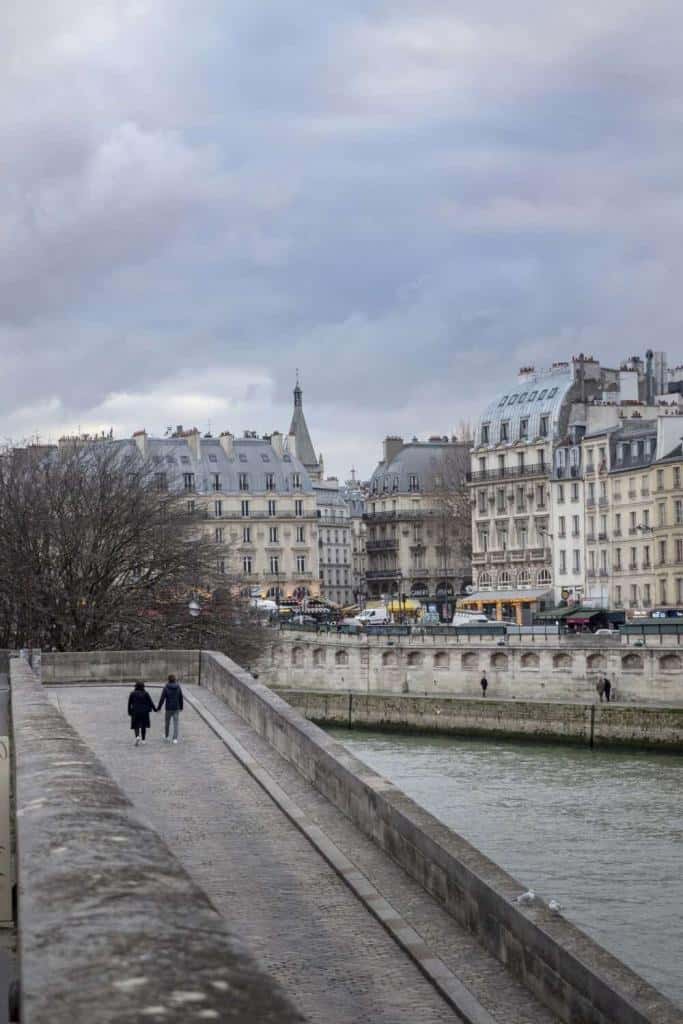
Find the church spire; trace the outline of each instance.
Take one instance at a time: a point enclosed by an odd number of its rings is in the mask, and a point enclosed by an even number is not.
[[[294,406],[292,419],[289,431],[290,435],[294,435],[296,456],[306,469],[312,479],[321,479],[322,469],[317,459],[303,411],[303,393],[299,381],[299,375],[297,370],[296,382],[293,394],[294,398]]]

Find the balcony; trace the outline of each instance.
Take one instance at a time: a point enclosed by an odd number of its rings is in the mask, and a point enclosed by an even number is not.
[[[504,562],[506,558],[506,550],[497,550],[489,552],[492,562]]]
[[[629,499],[634,500],[637,496],[637,491],[635,490],[630,490],[629,489],[628,494]]]
[[[380,570],[370,570],[366,572],[366,579],[369,580],[396,579],[400,578],[402,574],[399,569],[382,569]]]
[[[472,554],[472,563],[476,565],[479,564],[484,564],[486,561],[486,552],[476,552]]]
[[[592,534],[587,534],[585,539],[587,544],[588,543],[593,543],[597,540],[595,534],[591,533]]]
[[[587,474],[594,474],[595,472],[595,464],[593,463],[588,463],[585,468],[586,475]]]
[[[598,501],[598,504],[600,508],[605,508],[608,504],[608,500],[606,496],[601,496]]]
[[[586,502],[586,507],[589,508],[594,508],[595,506],[595,498],[593,497],[587,497]]]
[[[396,550],[398,546],[398,538],[388,538],[390,539],[368,540],[366,543],[366,548],[368,553],[390,550]]]
[[[630,563],[629,566],[629,571],[637,571],[638,568],[637,563]]]
[[[586,576],[590,579],[595,578],[596,574],[596,570],[592,568],[589,568],[586,572]]]
[[[607,540],[607,533],[605,532],[599,532],[598,535],[598,541],[603,541],[603,542]]]
[[[650,492],[649,488],[642,488],[640,493],[642,497],[648,497],[650,493]]]
[[[526,551],[522,549],[523,550],[513,550],[508,552],[511,561],[524,561],[526,556]]]
[[[466,478],[468,482],[476,483],[477,482],[519,478],[533,476],[546,475],[548,472],[548,467],[546,463],[532,463],[534,464],[512,467],[500,467],[493,469],[475,471],[468,473]]]
[[[599,575],[602,579],[603,578],[608,576],[608,570],[605,568],[601,568],[599,571]]]

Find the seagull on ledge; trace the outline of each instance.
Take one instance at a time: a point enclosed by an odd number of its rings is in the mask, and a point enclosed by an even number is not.
[[[516,897],[515,903],[516,902],[521,905],[531,905],[535,901],[536,895],[533,890],[530,889]]]

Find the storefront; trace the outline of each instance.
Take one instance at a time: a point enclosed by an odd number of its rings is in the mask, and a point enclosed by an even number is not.
[[[459,601],[460,607],[485,613],[488,618],[498,620],[511,620],[520,625],[530,624],[535,613],[541,611],[546,603],[551,597],[551,592],[547,589],[529,589],[520,590],[483,590],[475,592]]]

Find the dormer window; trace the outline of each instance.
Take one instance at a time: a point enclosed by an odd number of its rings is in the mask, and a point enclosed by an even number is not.
[[[489,444],[489,426],[491,426],[487,423],[482,425],[481,432],[481,444]]]
[[[509,439],[509,421],[505,421],[500,424],[500,442],[507,442]]]
[[[217,462],[217,455],[212,453],[208,457],[210,462],[215,463]]]
[[[499,403],[499,407],[501,407],[505,405],[507,401],[508,397],[507,395],[504,395]]]
[[[261,458],[263,462],[269,462],[270,460],[269,455],[265,453],[261,453]]]
[[[529,422],[528,418],[524,418],[520,420],[520,428],[519,435],[520,439],[526,439],[528,436],[528,430]]]
[[[247,460],[247,455],[244,453],[239,453],[239,461],[243,463],[245,463],[249,460]]]
[[[547,392],[547,389],[545,389],[540,391],[538,395],[538,399],[539,401],[543,400],[546,396]]]
[[[409,485],[408,489],[412,492],[419,491],[419,479],[417,475],[409,475]]]

